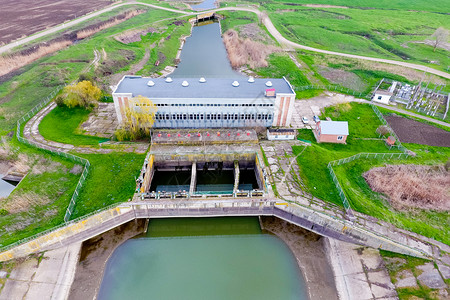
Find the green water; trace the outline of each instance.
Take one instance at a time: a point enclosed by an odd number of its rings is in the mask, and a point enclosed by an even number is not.
[[[183,219],[155,219],[150,221],[148,235],[129,240],[116,249],[108,261],[99,293],[98,299],[209,299],[213,300],[220,299],[307,299],[305,284],[294,257],[285,243],[275,236],[261,233],[257,218],[185,218]]]

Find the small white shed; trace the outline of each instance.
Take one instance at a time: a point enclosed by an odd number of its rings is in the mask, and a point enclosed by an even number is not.
[[[372,96],[372,101],[378,102],[384,104],[389,105],[389,102],[393,94],[392,92],[379,90],[375,92],[373,98]]]
[[[296,130],[292,129],[268,129],[267,132],[267,136],[268,140],[294,140],[297,134]]]

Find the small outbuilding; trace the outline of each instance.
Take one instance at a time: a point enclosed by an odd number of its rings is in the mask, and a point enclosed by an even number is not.
[[[372,102],[373,101],[384,104],[389,105],[390,99],[392,98],[393,94],[393,92],[380,90],[377,90],[374,94],[372,98]]]
[[[267,136],[268,140],[294,140],[297,134],[296,130],[292,129],[268,129],[267,132]]]
[[[326,121],[320,120],[317,124],[315,131],[314,131],[317,142],[322,143],[322,142],[335,143],[346,143],[347,136],[349,135],[348,125],[348,121]]]

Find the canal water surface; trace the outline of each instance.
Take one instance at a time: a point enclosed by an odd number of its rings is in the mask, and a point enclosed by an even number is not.
[[[98,297],[99,300],[130,299],[206,299],[210,300],[221,299],[307,299],[305,283],[295,258],[285,243],[275,236],[261,232],[257,218],[249,217],[237,218],[206,218],[154,219],[150,221],[147,234],[127,241],[116,249],[107,264]]]
[[[181,60],[177,68],[170,76],[175,77],[194,77],[198,78],[202,77],[209,78],[207,77],[239,78],[243,76],[233,70],[229,61],[225,47],[221,37],[220,24],[218,23],[214,23],[202,26],[193,26],[192,35],[186,39],[186,43],[183,47],[180,58]]]

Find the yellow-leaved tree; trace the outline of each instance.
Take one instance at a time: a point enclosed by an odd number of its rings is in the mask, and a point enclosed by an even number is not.
[[[150,99],[140,95],[135,97],[130,100],[130,106],[126,107],[122,116],[123,118],[122,124],[121,128],[116,131],[116,136],[119,141],[128,140],[134,140],[145,137],[145,136],[149,136],[151,127],[153,126],[155,120],[155,116],[157,108]]]
[[[62,95],[57,102],[58,105],[63,104],[70,108],[78,106],[88,108],[96,105],[97,102],[101,96],[102,93],[100,89],[89,81],[85,80],[78,83],[74,85],[66,86]]]

